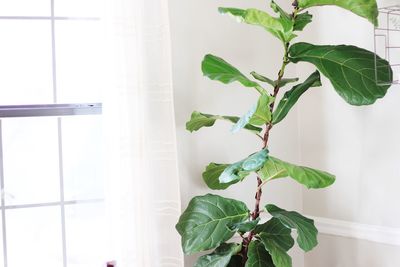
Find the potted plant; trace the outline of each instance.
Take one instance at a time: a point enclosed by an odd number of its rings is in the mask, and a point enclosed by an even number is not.
[[[273,180],[289,177],[309,188],[317,189],[327,187],[334,183],[336,177],[329,173],[308,167],[299,166],[274,157],[273,152],[268,150],[269,135],[274,126],[283,120],[302,95],[310,88],[321,86],[320,75],[327,77],[338,94],[349,104],[358,106],[373,104],[376,100],[385,96],[392,80],[393,73],[389,63],[372,52],[350,45],[318,45],[302,42],[295,43],[296,36],[312,21],[312,16],[308,11],[310,7],[325,5],[335,5],[348,10],[359,16],[369,20],[372,24],[377,25],[378,10],[376,0],[297,0],[292,3],[293,9],[289,14],[272,0],[271,7],[276,14],[275,16],[258,9],[219,8],[220,13],[229,14],[241,22],[261,27],[278,39],[282,44],[284,52],[277,77],[272,79],[256,72],[245,75],[232,65],[220,57],[210,54],[205,56],[202,65],[203,74],[210,79],[226,84],[237,82],[246,87],[256,89],[260,96],[252,108],[242,117],[214,115],[194,111],[186,125],[187,130],[191,132],[214,125],[217,120],[224,120],[233,123],[232,132],[247,130],[261,138],[260,150],[237,162],[228,164],[210,163],[202,174],[203,180],[211,190],[223,190],[243,180],[252,173],[256,174],[257,186],[254,209],[250,210],[243,202],[213,194],[193,197],[177,223],[176,228],[182,239],[182,246],[184,253],[189,254],[213,250],[208,254],[198,258],[195,267],[216,266],[263,266],[292,267],[292,260],[288,253],[295,243],[292,234],[293,230],[297,231],[297,245],[306,252],[312,250],[317,244],[317,231],[313,221],[294,211],[288,211],[273,204],[261,202],[262,187]],[[307,62],[312,64],[318,69],[302,82],[298,83],[299,79],[285,77],[286,65]],[[263,208],[270,217],[267,221],[261,220],[260,213]],[[241,235],[241,243],[229,242],[235,234]],[[297,83],[290,89],[286,89],[292,83]],[[284,93],[278,102],[279,93]],[[377,81],[388,81],[380,85]]]

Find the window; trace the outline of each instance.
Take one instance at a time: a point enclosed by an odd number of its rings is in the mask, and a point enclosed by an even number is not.
[[[46,267],[84,267],[105,266],[107,259],[104,258],[106,242],[103,238],[105,218],[104,211],[104,192],[101,150],[102,139],[101,90],[104,83],[102,72],[102,2],[97,0],[2,0],[0,5],[0,184],[2,191],[0,221],[0,266],[9,267],[41,266]]]

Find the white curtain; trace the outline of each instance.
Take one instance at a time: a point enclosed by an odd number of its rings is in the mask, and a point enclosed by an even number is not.
[[[176,142],[171,73],[170,41],[168,11],[168,2],[164,0],[108,0],[108,44],[113,52],[110,57],[111,75],[110,83],[105,93],[104,110],[107,149],[107,155],[105,163],[108,167],[107,178],[107,202],[109,222],[112,226],[109,235],[110,259],[117,260],[117,267],[134,267],[183,266],[183,258],[180,246],[180,239],[174,227],[180,214],[180,197],[178,179]]]

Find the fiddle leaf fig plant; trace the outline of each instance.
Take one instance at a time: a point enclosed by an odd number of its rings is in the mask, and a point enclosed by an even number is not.
[[[296,38],[307,25],[313,21],[308,9],[315,6],[328,5],[341,7],[377,25],[378,10],[376,0],[297,0],[292,3],[293,10],[289,12],[282,9],[275,1],[271,1],[271,9],[275,14],[253,8],[243,9],[228,7],[220,7],[219,12],[233,17],[240,22],[261,27],[282,43],[284,53],[277,77],[273,79],[254,71],[247,75],[222,58],[209,54],[205,56],[201,66],[203,74],[210,79],[225,84],[238,83],[242,86],[256,90],[259,95],[246,114],[239,116],[213,115],[194,111],[186,125],[188,131],[193,132],[205,127],[211,127],[219,120],[231,122],[231,133],[246,130],[262,139],[260,149],[247,157],[232,163],[210,163],[205,169],[202,175],[205,184],[212,190],[223,190],[239,183],[255,174],[257,185],[254,210],[250,210],[243,202],[213,194],[193,197],[177,223],[176,228],[182,239],[182,246],[184,253],[189,254],[208,251],[207,255],[200,256],[195,267],[251,267],[255,266],[278,267],[292,267],[292,259],[287,252],[296,244],[307,253],[318,245],[317,230],[312,219],[307,218],[295,211],[288,211],[273,204],[261,202],[263,186],[276,179],[290,178],[310,189],[326,188],[334,183],[335,176],[327,172],[309,167],[299,166],[274,157],[273,152],[268,150],[269,137],[273,127],[283,121],[303,94],[310,89],[321,86],[321,73],[330,81],[334,89],[348,104],[357,106],[373,104],[385,95],[391,85],[378,85],[375,80],[392,81],[393,74],[389,63],[372,52],[350,45],[318,45],[302,42],[295,42]],[[310,63],[317,68],[308,78],[301,82],[299,78],[285,77],[285,72],[287,65],[300,62]],[[236,234],[242,242],[234,242],[230,239]],[[261,218],[262,208],[269,216]],[[295,232],[296,239],[292,236]]]

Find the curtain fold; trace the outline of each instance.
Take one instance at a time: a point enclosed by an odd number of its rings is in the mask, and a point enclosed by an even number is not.
[[[108,46],[112,52],[109,57],[110,73],[110,82],[104,95],[105,138],[107,146],[105,163],[107,167],[106,199],[108,214],[108,223],[112,226],[108,236],[110,260],[117,260],[117,266],[130,267],[183,266],[183,258],[180,246],[180,239],[174,227],[180,214],[180,198],[178,172],[172,84],[168,2],[163,0],[109,0],[107,6]]]

